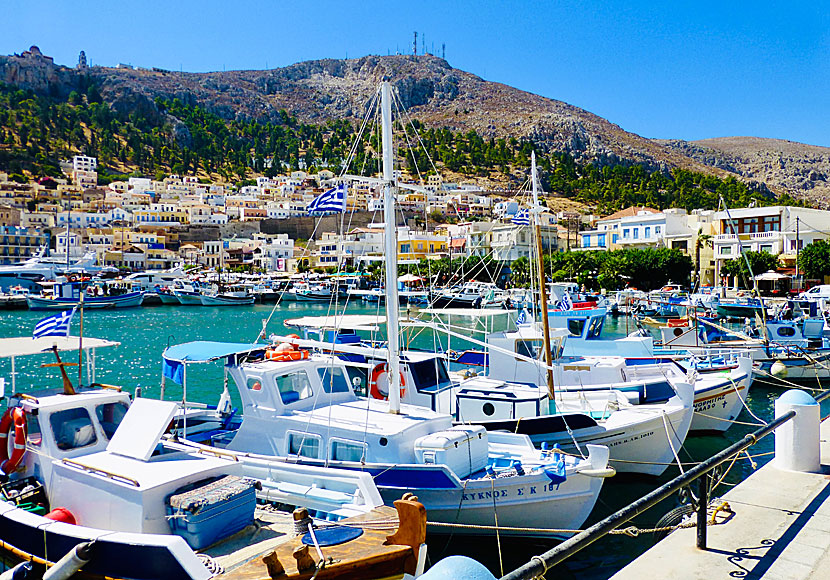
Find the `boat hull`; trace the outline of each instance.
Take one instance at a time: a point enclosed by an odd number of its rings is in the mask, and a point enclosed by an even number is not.
[[[558,444],[563,450],[578,454],[586,444],[606,445],[610,450],[610,464],[619,472],[660,476],[675,459],[674,452],[682,446],[690,429],[693,415],[691,407],[677,407],[665,414],[665,423],[660,409],[642,409],[643,414],[652,415],[639,422],[613,426],[608,426],[588,420],[586,416],[580,414],[533,417],[507,421],[478,422],[489,430],[506,430],[528,435],[537,447],[544,443],[551,445]],[[572,435],[567,432],[570,426]]]
[[[199,293],[179,292],[175,292],[174,295],[180,305],[191,306],[195,305],[202,306],[201,296]]]
[[[180,580],[193,578],[207,580],[211,575],[180,536],[116,532],[53,521],[4,503],[0,503],[0,537],[21,552],[53,561],[58,560],[81,542],[96,540],[94,558],[84,565],[82,576],[89,577],[141,580],[162,578]],[[0,552],[19,560],[22,556],[4,548]]]
[[[96,297],[84,298],[83,309],[125,308],[141,306],[144,296],[144,292],[132,292],[126,294],[115,296]],[[80,304],[79,300],[69,299],[49,299],[38,297],[29,296],[27,299],[30,310],[67,310],[72,309]]]
[[[254,302],[254,296],[244,297],[216,296],[203,295],[200,297],[202,306],[233,306],[252,305]]]

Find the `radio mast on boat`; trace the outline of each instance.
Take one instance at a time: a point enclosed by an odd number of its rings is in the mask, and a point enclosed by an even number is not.
[[[400,374],[399,363],[400,353],[398,329],[399,325],[399,308],[397,282],[397,246],[395,214],[395,185],[394,181],[391,103],[391,88],[388,81],[383,81],[381,89],[383,170],[384,190],[384,240],[386,259],[385,275],[387,328],[388,360],[387,372],[389,390],[388,398],[391,413],[400,413]]]
[[[538,264],[538,272],[540,288],[540,308],[542,320],[544,352],[545,356],[548,392],[550,400],[554,401],[554,386],[552,364],[552,358],[548,312],[547,293],[543,256],[543,248],[540,223],[540,208],[538,199],[536,157],[533,151],[531,161],[533,208],[533,220],[536,243]]]

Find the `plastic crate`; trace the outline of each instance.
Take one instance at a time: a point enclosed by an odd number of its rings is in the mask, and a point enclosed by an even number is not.
[[[256,504],[256,481],[235,476],[227,476],[215,481],[189,486],[178,491],[168,498],[167,511],[172,532],[184,538],[191,547],[196,550],[202,549],[236,533],[253,523]]]
[[[29,477],[18,480],[10,481],[0,485],[0,495],[4,501],[12,503],[18,506],[25,503],[48,506],[47,499],[43,485],[33,477]]]

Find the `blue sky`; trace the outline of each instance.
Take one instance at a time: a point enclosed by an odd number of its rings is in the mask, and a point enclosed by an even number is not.
[[[113,65],[119,63],[196,71],[276,67],[314,58],[338,58],[411,51],[413,31],[437,54],[444,42],[449,64],[472,73],[584,108],[644,137],[694,139],[741,135],[779,138],[830,147],[830,5],[823,2],[743,2],[599,1],[475,2],[338,2],[224,1],[70,2],[51,0],[12,3],[2,0],[3,32],[0,36],[0,54],[20,53],[34,43],[61,64],[75,65],[79,51],[83,49],[94,64]]]

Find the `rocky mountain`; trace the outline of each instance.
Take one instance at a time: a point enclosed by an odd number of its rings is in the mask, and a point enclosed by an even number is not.
[[[430,55],[369,56],[346,60],[329,59],[303,62],[278,69],[200,73],[125,68],[89,67],[70,68],[58,66],[34,47],[20,55],[0,56],[0,81],[60,97],[94,81],[104,99],[116,110],[127,113],[138,110],[150,118],[160,114],[154,102],[157,97],[176,98],[228,119],[281,120],[281,109],[306,122],[320,123],[332,119],[361,119],[379,81],[389,79],[397,89],[402,104],[412,116],[429,125],[459,131],[474,130],[482,136],[528,138],[545,150],[571,153],[578,162],[590,161],[601,164],[640,163],[653,170],[679,167],[723,177],[733,173],[744,179],[762,181],[774,190],[792,192],[803,196],[826,195],[828,149],[767,140],[731,139],[691,143],[679,141],[661,142],[645,139],[581,108],[490,81],[450,66],[447,61]]]
[[[806,198],[819,207],[830,207],[830,148],[808,145],[790,141],[752,137],[728,137],[690,142],[673,140],[661,142],[666,146],[705,165],[739,175],[744,179],[764,183],[774,189],[784,190],[796,196]]]

